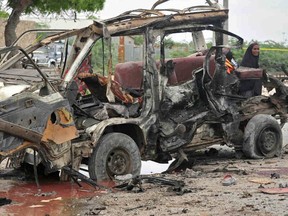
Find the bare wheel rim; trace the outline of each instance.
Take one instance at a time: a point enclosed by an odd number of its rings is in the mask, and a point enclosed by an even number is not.
[[[279,140],[279,136],[277,132],[271,128],[266,128],[262,130],[259,136],[258,143],[258,147],[262,154],[265,155],[273,153],[277,148],[277,147]]]
[[[110,177],[114,177],[114,175],[122,175],[127,174],[130,169],[131,165],[131,163],[129,155],[125,150],[121,148],[116,148],[118,149],[113,149],[113,150],[109,152],[107,159],[107,172]]]

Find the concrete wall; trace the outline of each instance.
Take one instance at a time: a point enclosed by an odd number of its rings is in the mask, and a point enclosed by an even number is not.
[[[16,29],[16,33],[17,37],[25,31],[31,29],[35,29],[36,27],[36,22],[32,21],[29,21],[21,20]],[[29,33],[24,39],[19,42],[19,44],[21,47],[25,47],[31,44],[36,38],[36,34],[34,33]],[[4,31],[7,21],[3,19],[0,19],[0,47],[4,47],[5,46]]]

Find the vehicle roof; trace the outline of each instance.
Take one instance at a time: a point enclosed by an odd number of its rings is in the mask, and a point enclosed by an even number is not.
[[[72,30],[57,34],[46,38],[41,41],[41,43],[46,44],[72,36],[89,29],[95,33],[102,36],[107,33],[111,36],[141,34],[145,28],[149,27],[153,27],[153,29],[174,30],[196,26],[211,25],[223,22],[228,19],[228,9],[222,9],[206,6],[196,6],[194,7],[188,8],[181,10],[170,10],[168,9],[156,10],[136,9],[138,10],[129,11],[110,19],[99,21],[94,20],[94,23],[89,26],[85,27],[81,29]],[[171,13],[167,15],[167,11]]]
[[[94,21],[94,23],[84,28],[72,30],[66,30],[47,37],[30,47],[24,49],[28,53],[32,52],[40,47],[53,43],[57,41],[81,34],[86,31],[88,37],[92,32],[100,37],[105,37],[123,35],[121,36],[130,35],[141,34],[149,27],[155,29],[160,29],[166,33],[171,33],[184,31],[190,29],[190,31],[200,29],[198,30],[203,30],[203,28],[214,25],[218,26],[226,20],[228,19],[228,9],[224,9],[220,7],[206,6],[196,6],[179,10],[173,9],[153,9],[155,10],[139,9],[126,12],[110,19],[99,21]],[[23,54],[19,54],[18,56],[14,56],[9,63],[1,65],[0,69],[6,69],[12,65],[12,63],[23,57]]]

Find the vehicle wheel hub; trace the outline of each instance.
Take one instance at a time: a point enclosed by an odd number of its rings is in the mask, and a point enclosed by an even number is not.
[[[260,139],[260,148],[263,154],[268,153],[274,149],[277,145],[277,136],[273,131],[269,130],[266,130],[262,132]]]
[[[109,172],[112,176],[116,175],[120,175],[127,174],[128,170],[130,166],[129,156],[127,152],[121,149],[117,149],[112,151],[111,151],[108,157],[107,162],[108,174]]]

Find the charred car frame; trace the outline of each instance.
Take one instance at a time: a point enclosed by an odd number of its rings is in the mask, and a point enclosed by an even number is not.
[[[33,164],[42,163],[48,173],[70,165],[77,170],[83,158],[89,158],[88,166],[90,177],[99,180],[110,179],[117,175],[131,174],[136,175],[140,174],[141,160],[151,160],[165,163],[173,157],[184,158],[190,152],[215,144],[226,144],[250,158],[259,158],[279,156],[282,146],[282,135],[281,128],[287,121],[287,87],[280,81],[260,69],[241,68],[228,75],[226,69],[223,48],[229,46],[223,43],[223,34],[234,38],[235,43],[232,47],[242,47],[243,38],[223,29],[223,24],[228,18],[228,10],[216,4],[209,6],[197,6],[180,10],[141,10],[129,11],[114,18],[93,24],[82,29],[62,31],[46,38],[24,49],[15,46],[2,49],[0,55],[15,50],[20,51],[8,60],[4,57],[0,65],[0,76],[3,86],[0,90],[0,137],[1,141],[0,150],[1,160],[8,157],[12,166],[17,167],[26,162]],[[65,55],[58,76],[51,76],[34,64],[34,68],[24,70],[11,67],[25,56],[32,61],[28,54],[40,47],[70,37],[74,38],[71,51]],[[144,38],[143,61],[120,63],[112,66],[111,37],[140,35]],[[188,32],[192,37],[196,52],[188,57],[178,58],[167,58],[165,50],[165,37],[173,33]],[[93,47],[98,40],[108,45],[108,57],[102,62],[107,65],[103,69],[104,76],[90,68],[88,73],[82,73],[81,68],[91,53]],[[262,79],[265,87],[276,90],[275,94],[268,96],[263,95],[246,98],[238,94],[239,83],[241,79]],[[215,44],[208,50],[202,31],[211,31],[215,37]],[[77,97],[79,79],[88,87],[90,93]],[[161,55],[156,57],[156,48]]]

